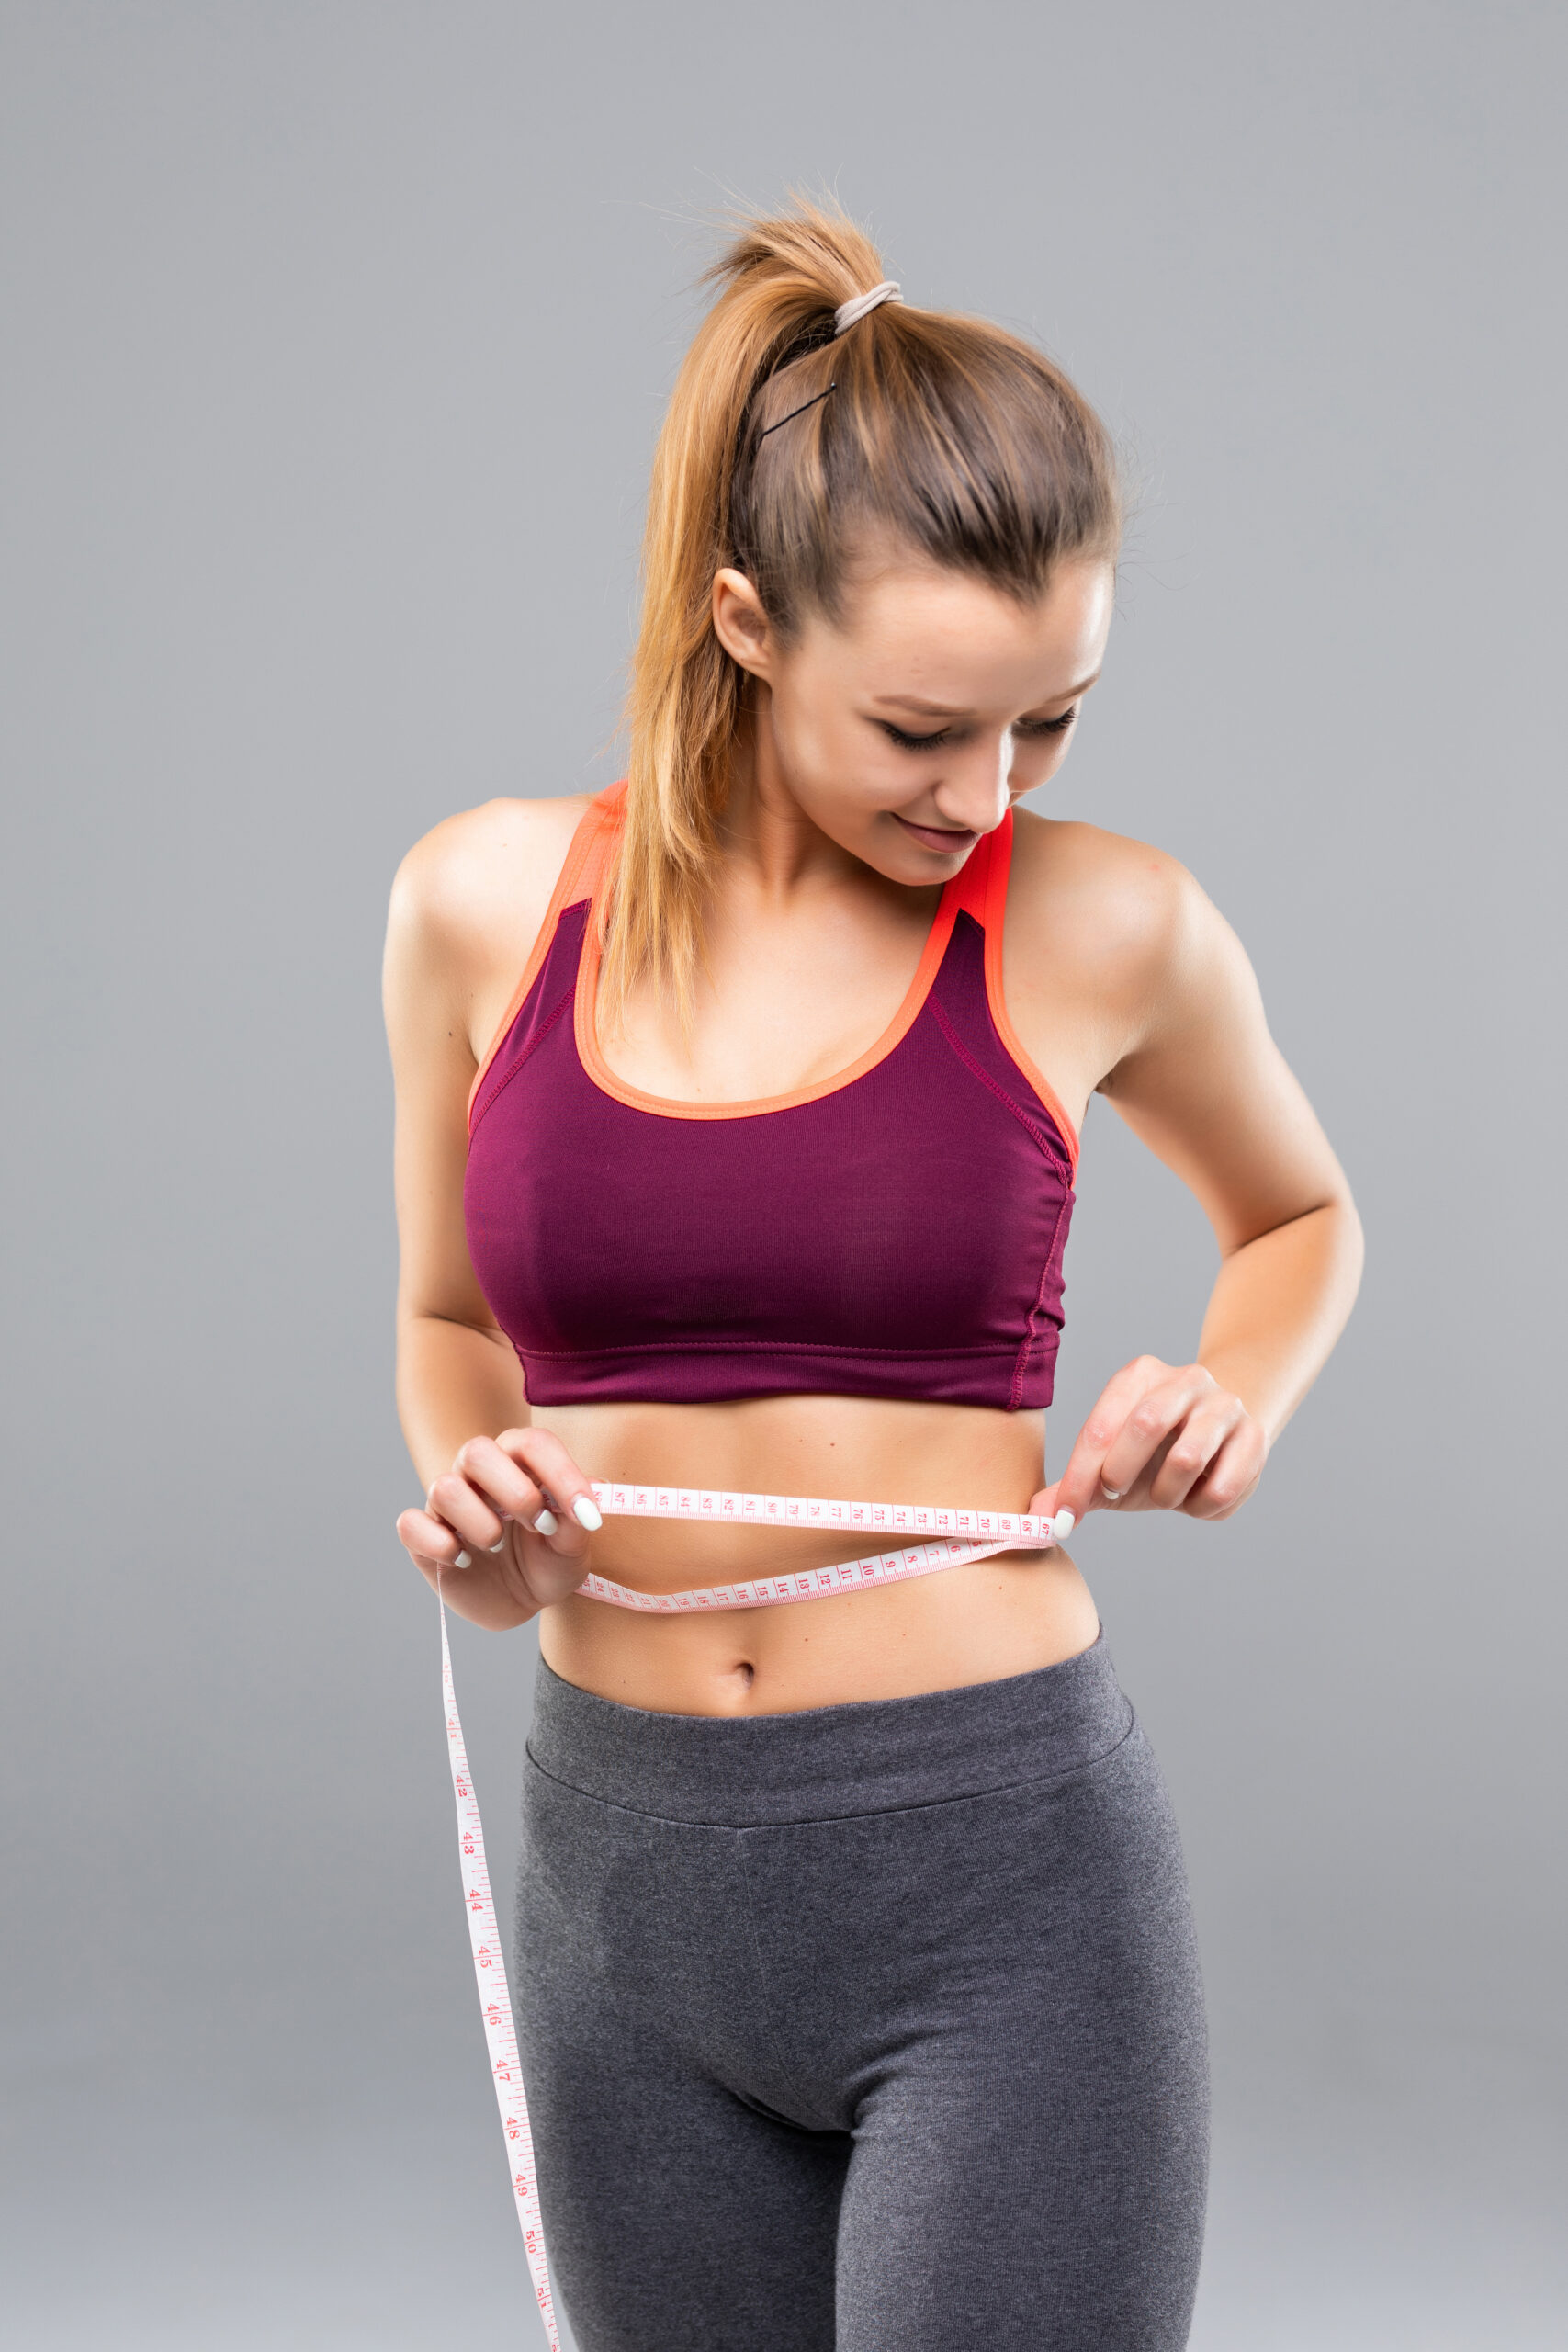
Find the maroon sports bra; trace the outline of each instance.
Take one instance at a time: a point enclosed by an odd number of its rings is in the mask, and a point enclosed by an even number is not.
[[[1048,1405],[1062,1320],[1062,1255],[1073,1204],[1075,1131],[1009,1023],[1001,989],[1002,928],[1012,836],[1010,811],[945,888],[914,978],[890,1027],[853,1065],[827,1080],[763,1101],[695,1104],[644,1095],[604,1067],[594,1034],[599,952],[592,906],[618,846],[625,786],[598,796],[578,827],[537,940],[471,1093],[465,1205],[472,1264],[493,1315],[517,1351],[530,1402],[715,1401],[790,1391],[936,1400],[1012,1408]]]

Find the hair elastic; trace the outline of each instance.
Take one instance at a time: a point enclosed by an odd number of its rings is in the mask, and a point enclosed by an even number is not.
[[[835,313],[835,337],[840,335],[885,301],[900,298],[900,288],[898,282],[885,280],[874,288],[853,298],[838,307]]]

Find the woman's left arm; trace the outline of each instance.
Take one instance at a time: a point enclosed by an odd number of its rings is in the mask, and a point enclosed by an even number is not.
[[[1255,1489],[1273,1441],[1314,1380],[1348,1318],[1359,1283],[1362,1233],[1347,1182],[1310,1104],[1269,1033],[1255,975],[1236,937],[1190,876],[1170,861],[1158,860],[1163,888],[1142,893],[1139,948],[1145,958],[1136,1026],[1100,1088],[1133,1131],[1189,1186],[1207,1214],[1223,1254],[1193,1363],[1179,1366],[1142,1356],[1113,1376],[1084,1424],[1062,1477],[1035,1499],[1036,1510],[1166,1509],[1213,1521],[1229,1517]]]

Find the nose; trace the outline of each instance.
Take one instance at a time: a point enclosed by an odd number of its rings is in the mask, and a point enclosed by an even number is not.
[[[999,825],[1009,805],[1012,746],[1011,729],[1004,729],[998,734],[977,735],[971,742],[950,752],[933,796],[944,823],[985,833]]]

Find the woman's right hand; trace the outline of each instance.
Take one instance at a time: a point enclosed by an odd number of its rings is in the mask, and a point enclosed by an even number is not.
[[[589,1481],[554,1435],[535,1427],[504,1430],[499,1438],[475,1437],[461,1446],[451,1469],[433,1481],[423,1509],[406,1509],[396,1522],[399,1538],[433,1588],[438,1572],[446,1579],[446,1595],[467,1615],[453,1584],[489,1569],[482,1580],[513,1605],[504,1622],[518,1623],[576,1589],[588,1569],[589,1535],[603,1523]]]

